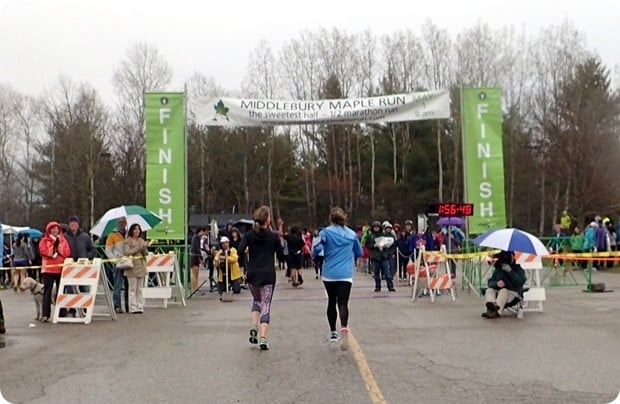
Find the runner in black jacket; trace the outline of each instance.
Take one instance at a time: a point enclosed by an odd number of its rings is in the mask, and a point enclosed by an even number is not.
[[[246,280],[253,297],[251,313],[253,325],[250,331],[249,341],[253,344],[259,344],[261,350],[269,349],[267,338],[268,327],[270,320],[270,307],[276,280],[275,255],[279,259],[284,259],[283,250],[278,235],[270,230],[271,220],[270,208],[262,206],[255,211],[254,216],[255,223],[253,229],[245,234],[239,246],[239,254],[248,253],[248,259],[246,263]]]

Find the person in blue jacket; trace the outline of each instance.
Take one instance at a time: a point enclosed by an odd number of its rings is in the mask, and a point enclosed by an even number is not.
[[[412,248],[410,240],[413,236],[408,235],[404,229],[399,232],[396,242],[396,253],[398,256],[398,277],[399,281],[405,281],[407,277],[406,268],[410,258],[412,257],[412,252],[415,252],[415,247]]]
[[[348,345],[348,320],[349,314],[348,305],[353,279],[353,275],[355,268],[355,260],[363,256],[362,248],[355,232],[346,226],[347,214],[340,208],[336,207],[331,209],[329,219],[331,224],[319,232],[320,241],[312,247],[312,255],[316,257],[322,252],[324,256],[324,262],[322,272],[322,278],[328,297],[327,318],[330,329],[330,342],[336,343],[340,340],[342,350],[346,350]],[[338,314],[341,322],[340,339],[336,327]]]

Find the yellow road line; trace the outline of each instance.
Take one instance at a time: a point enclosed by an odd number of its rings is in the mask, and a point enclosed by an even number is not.
[[[349,332],[348,338],[348,342],[353,354],[362,378],[366,386],[371,400],[373,404],[386,404],[387,402],[383,396],[373,375],[369,367],[365,357],[355,337]]]

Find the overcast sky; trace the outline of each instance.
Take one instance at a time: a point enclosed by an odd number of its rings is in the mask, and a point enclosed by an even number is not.
[[[452,36],[480,21],[489,23],[494,29],[510,25],[536,35],[542,27],[560,24],[567,19],[586,35],[588,47],[597,51],[609,67],[620,65],[620,0],[524,0],[512,1],[476,0],[392,1],[388,0],[360,1],[316,0],[307,2],[293,1],[272,1],[102,0],[0,0],[0,83],[7,83],[22,92],[36,96],[52,86],[60,74],[65,74],[77,81],[87,81],[99,91],[107,102],[113,101],[111,81],[113,71],[130,45],[138,41],[144,41],[156,46],[172,67],[174,76],[172,90],[181,89],[183,81],[197,71],[214,78],[219,85],[232,90],[239,88],[247,66],[248,56],[262,38],[268,40],[276,52],[283,42],[299,36],[300,31],[337,27],[354,34],[370,28],[375,35],[390,34],[408,27],[418,34],[421,24],[430,19],[441,28],[447,29]]]

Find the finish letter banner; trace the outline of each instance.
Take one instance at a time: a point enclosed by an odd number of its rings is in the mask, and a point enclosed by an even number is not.
[[[149,238],[156,239],[184,240],[186,215],[185,208],[185,132],[184,93],[145,93],[146,134],[146,208],[159,215],[164,220],[149,232]]]
[[[468,229],[470,234],[479,234],[492,229],[506,228],[503,149],[502,142],[502,93],[500,88],[464,88],[463,93],[463,142],[464,170],[466,202],[474,203],[474,216],[468,217]]]
[[[450,117],[450,98],[447,90],[440,90],[407,94],[389,95],[367,98],[305,101],[291,100],[286,101],[250,99],[237,99],[221,97],[198,97],[193,103],[191,108],[195,122],[199,126],[247,126],[310,124],[326,124],[377,123],[435,119],[445,119]]]

